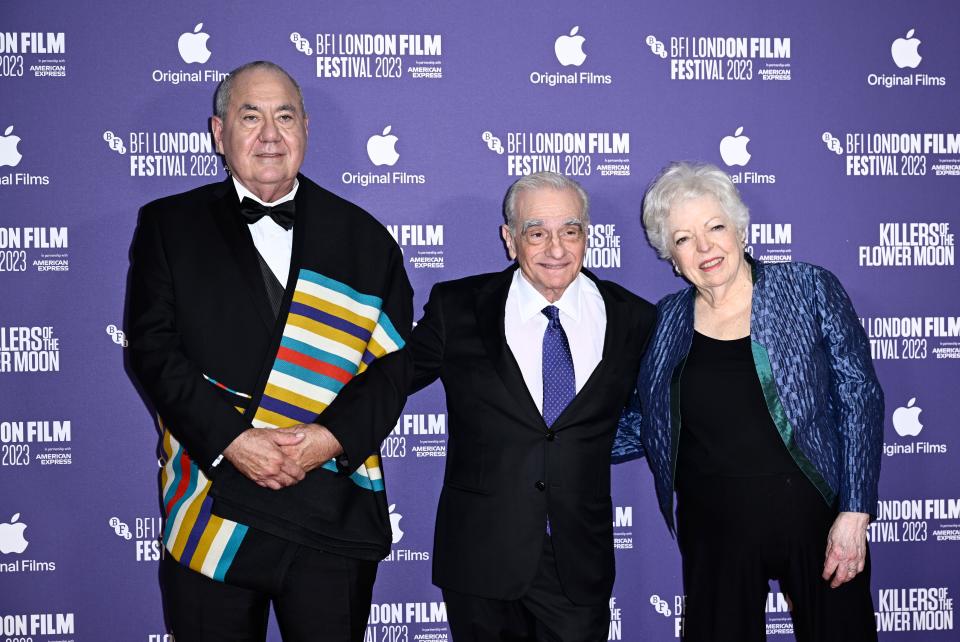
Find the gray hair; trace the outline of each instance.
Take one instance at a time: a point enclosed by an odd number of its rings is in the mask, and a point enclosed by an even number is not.
[[[549,171],[545,171],[527,175],[519,179],[512,184],[506,193],[503,204],[503,213],[505,222],[513,236],[517,236],[515,206],[517,197],[521,192],[547,188],[557,190],[571,189],[576,193],[581,203],[581,217],[585,233],[590,221],[589,214],[589,200],[587,194],[577,181],[557,173]]]
[[[667,165],[651,183],[644,196],[642,208],[642,221],[649,242],[662,259],[669,259],[670,255],[666,229],[666,221],[673,207],[685,201],[709,195],[717,199],[722,210],[734,225],[739,236],[745,235],[749,222],[749,209],[742,201],[735,185],[724,171],[713,164],[682,161],[675,161]]]
[[[302,91],[299,85],[293,77],[280,66],[270,61],[259,60],[244,64],[229,72],[228,76],[221,81],[216,90],[214,98],[214,110],[217,117],[224,119],[228,111],[233,85],[236,79],[245,72],[260,69],[270,71],[281,74],[291,82],[296,91],[302,115],[306,115]]]

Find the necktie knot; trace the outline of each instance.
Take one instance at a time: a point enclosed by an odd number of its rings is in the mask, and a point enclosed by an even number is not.
[[[559,323],[559,309],[553,305],[549,305],[542,309],[542,313],[548,318],[550,327],[556,328]]]
[[[255,223],[265,216],[269,216],[275,222],[285,230],[289,230],[293,227],[295,212],[295,203],[292,199],[274,206],[266,206],[248,197],[244,197],[241,202],[240,207],[240,211],[245,221],[249,224]]]

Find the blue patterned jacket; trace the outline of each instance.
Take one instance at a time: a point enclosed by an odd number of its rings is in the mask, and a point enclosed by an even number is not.
[[[841,511],[875,513],[882,446],[883,394],[872,366],[869,343],[848,296],[834,275],[822,268],[804,263],[765,264],[748,259],[752,265],[754,285],[751,318],[752,354],[770,414],[790,454],[828,503]],[[621,420],[612,455],[615,463],[646,455],[653,474],[661,512],[673,531],[673,498],[677,447],[680,428],[678,381],[692,342],[695,291],[693,287],[664,297],[658,304],[658,322],[640,370],[636,391]]]

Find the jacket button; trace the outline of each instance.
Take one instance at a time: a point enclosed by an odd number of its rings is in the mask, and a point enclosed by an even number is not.
[[[545,434],[546,439],[549,441],[553,441],[555,438],[555,432],[552,430],[547,430]]]
[[[542,481],[538,480],[534,485],[534,486],[537,490],[541,491],[545,490],[546,484]]]

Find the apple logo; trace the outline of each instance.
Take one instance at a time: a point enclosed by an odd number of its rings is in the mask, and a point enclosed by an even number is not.
[[[568,66],[581,66],[586,59],[586,55],[582,49],[585,39],[582,35],[577,35],[579,27],[575,25],[571,30],[568,36],[562,35],[556,39],[554,47],[556,56],[561,65]]]
[[[892,419],[893,426],[898,435],[916,437],[921,431],[923,426],[919,420],[919,416],[922,411],[921,407],[915,406],[915,398],[911,398],[906,407],[899,407],[893,412]]]
[[[211,54],[206,45],[209,35],[200,31],[202,30],[203,22],[197,24],[193,32],[186,32],[181,35],[178,41],[178,47],[180,55],[185,63],[205,63],[209,58]]]
[[[396,504],[391,504],[388,509],[389,513],[390,524],[392,535],[392,543],[396,544],[400,542],[404,535],[404,531],[400,527],[399,523],[402,518],[402,514],[393,512],[395,508]]]
[[[0,552],[5,554],[10,553],[21,553],[27,548],[28,543],[23,534],[27,525],[22,523],[16,523],[20,516],[18,513],[13,515],[9,523],[0,523]]]
[[[399,160],[399,155],[396,150],[395,146],[398,140],[397,136],[390,134],[391,126],[389,125],[384,128],[382,135],[374,135],[369,138],[366,145],[367,154],[371,162],[376,166],[385,165],[392,166]]]
[[[734,136],[725,136],[721,141],[719,149],[722,158],[725,164],[729,166],[744,166],[749,162],[751,155],[746,148],[751,138],[742,135],[743,127],[741,126],[736,129]]]
[[[17,136],[11,134],[14,125],[10,125],[5,131],[5,135],[0,137],[0,166],[8,166],[15,167],[20,163],[22,156],[16,148],[21,139]]]
[[[915,29],[910,29],[906,34],[906,38],[898,38],[891,44],[891,54],[894,62],[900,68],[916,68],[922,59],[917,50],[921,41],[914,36]]]

